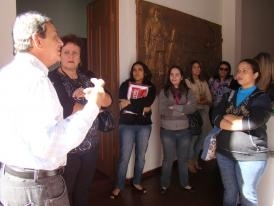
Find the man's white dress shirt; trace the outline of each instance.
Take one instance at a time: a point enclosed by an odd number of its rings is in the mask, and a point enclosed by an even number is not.
[[[79,145],[85,137],[86,134],[99,112],[98,106],[94,103],[87,103],[83,110],[77,112],[63,120],[63,110],[55,90],[52,84],[48,78],[48,68],[38,59],[34,56],[28,53],[18,53],[12,62],[0,70],[0,162],[10,165],[25,168],[36,169],[53,170],[66,164],[66,156],[69,151]]]

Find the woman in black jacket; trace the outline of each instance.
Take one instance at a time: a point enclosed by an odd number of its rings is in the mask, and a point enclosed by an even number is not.
[[[233,96],[231,94],[228,99],[224,98],[214,111],[214,124],[218,127],[222,129],[217,138],[217,159],[224,187],[224,195],[223,206],[237,205],[238,196],[240,193],[241,203],[242,206],[253,206],[258,205],[257,194],[256,188],[264,171],[268,154],[266,127],[266,123],[269,119],[271,115],[271,104],[269,96],[265,93],[261,91],[255,86],[260,76],[259,66],[255,60],[251,59],[245,59],[239,62],[236,77],[240,87]]]
[[[120,191],[124,188],[125,184],[126,176],[128,165],[133,148],[135,145],[135,155],[134,176],[131,185],[134,191],[140,194],[144,194],[148,191],[141,185],[141,179],[145,161],[145,155],[148,145],[151,129],[151,113],[152,115],[151,106],[156,96],[156,89],[151,80],[151,73],[148,67],[143,62],[137,61],[132,65],[129,79],[122,83],[119,89],[119,104],[120,108],[119,131],[119,159],[117,169],[117,178],[115,187],[111,193],[110,198],[115,199],[119,198]]]
[[[82,109],[86,103],[83,92],[84,88],[93,87],[90,78],[95,76],[93,73],[89,74],[80,71],[79,66],[81,59],[81,40],[76,35],[67,35],[62,37],[63,45],[61,52],[61,58],[60,67],[50,72],[49,77],[55,87],[58,97],[63,108],[63,114],[64,118]],[[67,156],[67,162],[63,176],[65,180],[68,192],[70,203],[71,206],[88,206],[91,204],[90,196],[92,180],[96,170],[96,165],[99,153],[100,139],[98,133],[98,120],[96,119],[90,128],[84,140],[80,145],[69,152]],[[110,105],[112,101],[111,97],[107,92],[102,104],[105,108]]]

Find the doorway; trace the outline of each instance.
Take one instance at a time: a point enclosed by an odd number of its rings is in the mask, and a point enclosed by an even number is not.
[[[100,133],[101,139],[101,144],[98,164],[96,169],[110,177],[114,177],[118,155],[118,117],[119,113],[118,102],[119,80],[119,63],[118,34],[118,22],[119,18],[118,14],[119,0],[95,0],[87,6],[88,26],[88,34],[87,38],[88,52],[88,68],[92,68],[92,71],[106,82],[105,88],[112,95],[113,101],[110,109],[116,118],[117,127],[113,131],[106,133]]]
[[[87,68],[106,81],[106,87],[113,97],[113,102],[110,108],[117,120],[119,111],[118,106],[119,72],[118,61],[119,57],[118,46],[118,12],[119,0],[83,0],[79,1],[71,0],[50,0],[46,1],[26,0],[16,0],[16,5],[17,13],[21,13],[30,10],[36,10],[47,15],[51,18],[58,29],[60,36],[72,33],[80,37],[87,42]],[[98,161],[98,170],[108,176],[113,177],[115,172],[115,165],[117,161],[118,151],[118,131],[116,128],[114,131],[107,133],[100,133],[101,139],[100,157]]]

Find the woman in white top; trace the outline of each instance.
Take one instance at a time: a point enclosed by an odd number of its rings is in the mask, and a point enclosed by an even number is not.
[[[202,74],[201,62],[195,60],[190,63],[189,73],[189,77],[185,80],[187,85],[192,91],[196,97],[197,101],[197,108],[201,115],[203,121],[202,132],[199,136],[193,136],[192,139],[192,150],[190,150],[190,154],[189,169],[190,171],[195,173],[197,172],[196,170],[201,168],[198,163],[199,154],[202,148],[203,144],[204,138],[208,132],[209,132],[212,127],[210,123],[209,114],[209,108],[212,102],[212,98],[207,81]]]

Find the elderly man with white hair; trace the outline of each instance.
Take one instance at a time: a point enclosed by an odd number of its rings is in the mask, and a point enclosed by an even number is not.
[[[83,109],[64,119],[63,118],[63,110],[55,90],[51,82],[48,78],[48,67],[59,61],[60,61],[60,51],[63,44],[51,19],[37,12],[27,12],[17,16],[14,24],[13,31],[14,48],[15,56],[11,63],[4,67],[0,71],[0,92],[1,96],[0,107],[0,162],[2,163],[0,183],[0,202],[4,205],[20,206],[25,205],[60,205],[64,206],[69,205],[65,183],[61,176],[66,160],[67,153],[72,149],[78,146],[82,141],[99,112],[104,97],[103,80],[93,79],[94,87],[86,89],[85,96],[88,102]]]

